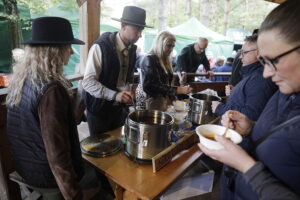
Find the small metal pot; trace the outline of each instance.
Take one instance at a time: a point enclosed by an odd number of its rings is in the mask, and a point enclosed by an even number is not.
[[[173,117],[166,113],[156,110],[137,110],[130,113],[127,118],[125,124],[125,153],[136,160],[151,161],[152,157],[159,153],[171,144],[170,141],[172,125],[173,125],[174,121]]]
[[[190,105],[189,118],[193,124],[204,124],[208,123],[213,120],[216,116],[213,113],[211,107],[212,103],[210,102],[215,101],[219,101],[222,99],[216,96],[204,94],[197,93],[195,94],[190,95]]]

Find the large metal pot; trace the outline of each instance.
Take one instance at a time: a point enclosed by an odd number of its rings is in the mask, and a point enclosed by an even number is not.
[[[160,152],[170,145],[170,138],[172,126],[173,122],[174,122],[173,117],[166,113],[156,110],[137,110],[130,113],[127,118],[125,124],[125,153],[136,161],[151,161],[152,157]]]
[[[193,124],[205,124],[211,121],[215,118],[215,115],[212,113],[211,104],[212,101],[219,101],[222,99],[216,96],[204,94],[197,93],[195,94],[190,95],[190,105],[189,118]]]

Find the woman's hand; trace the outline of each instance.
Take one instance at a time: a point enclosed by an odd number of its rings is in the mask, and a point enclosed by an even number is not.
[[[198,143],[198,145],[203,152],[205,154],[212,158],[232,167],[238,170],[243,173],[247,171],[255,164],[255,160],[244,151],[240,146],[235,144],[230,140],[229,140],[222,136],[217,135],[216,134],[215,139],[224,146],[224,149],[218,150],[211,150],[205,147],[200,143]]]
[[[193,88],[191,88],[188,84],[187,86],[183,86],[177,87],[176,93],[179,94],[188,94],[192,92]]]
[[[251,131],[254,124],[254,122],[248,119],[247,116],[237,111],[231,110],[229,110],[222,116],[221,123],[224,127],[225,126],[228,124],[229,121],[229,128],[233,129],[242,135],[248,135]]]

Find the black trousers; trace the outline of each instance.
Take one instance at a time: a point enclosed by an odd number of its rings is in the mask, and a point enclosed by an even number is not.
[[[96,115],[91,113],[92,112],[87,111],[87,120],[89,128],[90,134],[91,135],[93,135],[102,133],[113,130],[124,125],[126,117],[127,117],[128,113],[128,106],[124,105],[119,104],[119,105],[110,106],[112,107],[106,111],[100,112]]]

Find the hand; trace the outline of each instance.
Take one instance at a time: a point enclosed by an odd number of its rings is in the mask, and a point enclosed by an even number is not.
[[[247,116],[237,111],[232,110],[228,110],[222,117],[221,120],[221,124],[225,127],[228,123],[229,120],[229,128],[233,129],[242,135],[246,135],[250,133],[254,124],[254,122],[247,118]]]
[[[180,79],[179,80],[180,86],[182,86],[186,85],[187,81],[187,77],[186,73],[182,73]]]
[[[225,92],[226,96],[230,96],[230,94],[231,94],[234,87],[231,85],[226,85],[225,88]]]
[[[116,101],[119,102],[127,104],[132,102],[133,97],[130,91],[122,91],[118,93],[117,93],[116,97]]]
[[[211,150],[205,147],[200,143],[198,143],[198,145],[203,153],[214,159],[219,161],[236,169],[243,173],[247,172],[254,165],[256,161],[243,150],[240,146],[235,144],[230,140],[229,140],[222,136],[217,135],[216,134],[215,139],[224,146],[224,149],[218,150]]]
[[[192,92],[193,88],[191,88],[188,84],[187,86],[183,86],[177,87],[176,93],[179,94],[187,94]]]
[[[211,104],[212,111],[214,114],[217,107],[221,102],[217,101],[212,101],[212,106]]]

